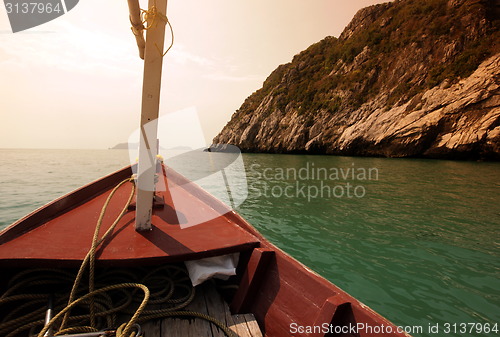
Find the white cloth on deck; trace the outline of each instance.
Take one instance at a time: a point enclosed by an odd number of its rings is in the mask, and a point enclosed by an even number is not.
[[[236,268],[239,258],[239,253],[233,253],[235,254],[224,255],[190,261],[184,261],[189,274],[193,286],[198,285],[211,278],[216,278],[226,280],[231,276],[236,274]]]

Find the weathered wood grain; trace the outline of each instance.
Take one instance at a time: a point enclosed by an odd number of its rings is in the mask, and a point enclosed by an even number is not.
[[[213,284],[209,282],[197,287],[195,299],[184,310],[202,313],[210,316],[225,324],[241,337],[263,337],[256,320],[252,314],[246,314],[232,315],[228,305],[218,292]],[[216,326],[203,319],[190,317],[182,318],[173,317],[156,320],[143,324],[144,337],[225,337],[224,332]]]

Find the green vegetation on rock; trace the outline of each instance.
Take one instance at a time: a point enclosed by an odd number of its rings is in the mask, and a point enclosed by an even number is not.
[[[249,136],[255,136],[258,150],[276,152],[311,151],[335,153],[358,153],[364,146],[362,140],[353,140],[349,150],[336,150],[334,145],[347,127],[364,119],[369,119],[370,114],[378,109],[392,110],[404,105],[407,113],[424,106],[424,93],[435,88],[448,88],[471,75],[481,63],[500,52],[499,9],[493,0],[401,0],[362,8],[339,37],[326,37],[295,56],[291,62],[280,66],[270,74],[260,89],[247,98],[217,138],[216,142],[231,142],[238,146],[251,148]],[[279,139],[278,130],[294,130],[297,134],[289,139],[294,145],[286,145],[282,139],[279,144],[260,146],[259,142]],[[246,127],[251,120],[254,125],[249,125],[247,134],[240,130],[240,136],[229,136],[233,129]],[[335,127],[318,133],[320,123],[333,123]],[[287,125],[291,115],[298,116],[300,125]],[[439,131],[429,129],[418,131],[432,134],[437,142]],[[383,150],[381,155],[391,155],[390,150]],[[311,131],[306,125],[317,125]],[[496,124],[488,127],[494,129]]]

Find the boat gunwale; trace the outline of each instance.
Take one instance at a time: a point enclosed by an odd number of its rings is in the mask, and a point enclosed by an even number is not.
[[[180,179],[190,183],[189,187],[194,189],[198,196],[216,204],[208,205],[217,207],[222,206],[229,210],[224,216],[242,230],[254,236],[260,242],[244,245],[238,248],[242,252],[252,253],[256,249],[267,249],[273,251],[275,255],[274,259],[282,259],[290,264],[291,268],[295,269],[297,273],[304,275],[301,280],[307,279],[311,282],[331,290],[331,294],[325,294],[324,299],[310,302],[317,308],[318,317],[322,314],[323,308],[328,305],[332,299],[339,300],[350,304],[356,311],[360,310],[364,319],[368,318],[375,324],[395,326],[392,322],[355,298],[339,287],[302,263],[264,237],[257,229],[240,215],[210,193],[174,170],[168,167],[169,171],[174,172],[174,179]],[[119,181],[131,176],[133,167],[129,165],[125,167],[58,198],[25,216],[0,232],[0,245],[21,236],[63,213],[83,204],[97,195],[110,189]],[[21,267],[35,264],[43,266],[45,262],[52,264],[55,260],[13,259],[0,260],[0,265],[4,268]],[[134,259],[131,263],[154,264],[164,262],[165,258],[158,258],[148,257],[143,259]],[[82,261],[80,260],[56,260],[59,267],[73,267]],[[256,314],[257,320],[262,329],[266,332],[267,319]],[[102,260],[98,262],[112,266],[120,266],[120,260]],[[207,255],[214,256],[223,254],[224,248],[203,252]],[[410,336],[404,333],[396,333],[395,336]],[[182,262],[171,259],[167,262]],[[258,297],[259,293],[252,296]],[[193,254],[193,258],[199,257]],[[289,317],[292,321],[295,317]],[[237,268],[241,270],[242,265]]]

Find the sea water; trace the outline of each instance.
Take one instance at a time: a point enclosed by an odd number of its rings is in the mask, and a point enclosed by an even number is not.
[[[500,323],[500,163],[409,159],[394,159],[291,155],[244,154],[247,198],[236,210],[277,246],[398,325],[410,329],[414,336],[493,336],[499,334],[492,331],[485,333],[477,330]],[[0,150],[0,229],[55,198],[127,165],[129,161],[127,150]]]

